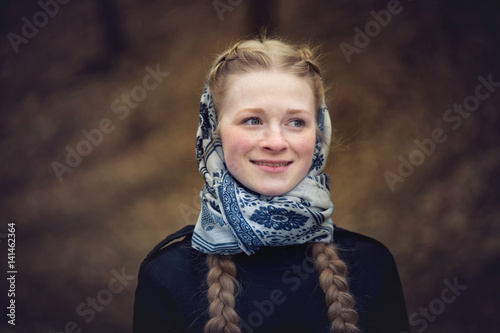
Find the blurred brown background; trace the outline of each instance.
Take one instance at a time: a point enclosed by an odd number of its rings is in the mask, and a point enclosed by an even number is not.
[[[62,332],[80,329],[84,332],[131,332],[133,296],[139,264],[148,251],[167,234],[196,221],[201,180],[194,157],[199,98],[212,57],[231,42],[257,31],[262,26],[292,40],[321,44],[333,124],[343,138],[349,140],[350,150],[332,153],[328,171],[332,176],[332,197],[335,204],[334,222],[339,226],[374,237],[389,247],[398,264],[414,332],[498,332],[499,279],[500,275],[498,206],[500,153],[499,126],[500,86],[479,89],[490,96],[473,105],[479,75],[500,82],[499,6],[492,1],[450,1],[401,0],[385,27],[368,23],[372,37],[346,59],[339,45],[344,42],[354,46],[355,26],[364,31],[366,24],[375,19],[369,12],[387,10],[389,1],[284,1],[131,1],[5,1],[1,2],[0,98],[1,274],[1,332]],[[16,326],[6,325],[7,222],[16,220]],[[388,171],[397,175],[400,157],[420,164],[391,189],[384,175]],[[431,138],[434,128],[442,128],[447,137],[428,156],[418,152],[416,142]],[[86,154],[58,178],[52,164],[66,165],[67,145]],[[444,121],[446,110],[465,101],[472,104],[473,112]],[[447,304],[441,297],[447,281],[468,287]],[[158,85],[150,90],[142,88],[150,67],[170,74],[157,77]],[[93,132],[95,144],[85,147],[83,130]],[[109,133],[95,134],[104,118]],[[156,82],[147,78],[149,88]]]

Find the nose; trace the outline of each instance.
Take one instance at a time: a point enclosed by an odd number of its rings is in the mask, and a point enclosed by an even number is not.
[[[280,128],[271,127],[266,130],[264,137],[261,141],[261,148],[273,152],[280,152],[288,148],[288,143],[282,132]]]

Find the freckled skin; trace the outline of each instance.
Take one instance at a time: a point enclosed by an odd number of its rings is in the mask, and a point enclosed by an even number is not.
[[[226,92],[220,111],[220,133],[226,165],[233,176],[246,187],[261,194],[272,196],[281,195],[290,191],[306,176],[312,162],[316,136],[316,114],[313,90],[305,79],[289,74],[273,71],[261,71],[240,75],[232,79]]]

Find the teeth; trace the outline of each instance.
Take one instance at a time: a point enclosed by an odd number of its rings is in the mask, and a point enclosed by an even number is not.
[[[258,165],[264,165],[273,167],[277,167],[286,166],[290,164],[290,162],[278,163],[272,163],[260,162],[254,161],[253,163],[257,164]]]

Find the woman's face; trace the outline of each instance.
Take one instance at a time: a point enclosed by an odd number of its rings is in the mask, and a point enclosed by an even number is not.
[[[281,195],[291,190],[306,176],[311,165],[316,139],[316,121],[315,100],[312,88],[306,80],[296,76],[275,71],[261,71],[237,76],[230,81],[221,106],[219,126],[225,161],[228,169],[237,180],[251,190],[269,196]]]

